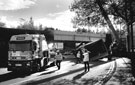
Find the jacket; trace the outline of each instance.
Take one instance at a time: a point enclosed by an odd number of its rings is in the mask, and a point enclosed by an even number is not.
[[[61,53],[57,54],[56,54],[55,58],[57,59],[55,60],[62,60],[63,58]]]
[[[89,53],[87,52],[85,53],[83,53],[84,58],[83,59],[84,63],[86,61],[89,61]]]

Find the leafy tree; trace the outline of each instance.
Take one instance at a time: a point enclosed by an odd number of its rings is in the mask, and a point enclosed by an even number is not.
[[[111,3],[108,9],[109,9],[108,12],[109,13],[115,16],[114,20],[115,19],[119,18],[123,18],[117,22],[120,22],[122,20],[124,23],[130,25],[135,22],[135,11],[134,13],[135,9],[135,1],[133,0],[111,0]],[[132,21],[131,19],[132,16]]]
[[[21,19],[23,22],[24,23],[20,24],[21,25],[16,28],[22,29],[35,30],[36,30],[36,28],[38,27],[34,26],[34,22],[32,17],[31,16],[29,21],[24,20],[26,19],[21,18]]]
[[[54,28],[50,27],[46,27],[43,31],[44,31],[44,35],[46,36],[47,41],[50,41],[54,40]],[[48,42],[48,43],[49,43],[50,42]]]
[[[82,32],[86,33],[87,31],[87,30],[83,28],[82,31]]]
[[[79,28],[75,31],[80,32],[81,32],[83,31]]]
[[[72,21],[75,26],[77,27],[81,26],[96,25],[105,25],[109,24],[108,25],[111,30],[113,34],[116,39],[116,40],[120,40],[119,39],[117,32],[115,30],[114,25],[113,27],[112,23],[110,19],[110,16],[113,16],[113,18],[116,22],[116,23],[120,24],[118,23],[122,23],[126,24],[125,23],[129,25],[135,21],[133,15],[132,22],[131,19],[130,14],[135,15],[134,12],[133,14],[135,7],[134,9],[135,1],[133,0],[74,0],[74,1],[71,5],[71,11],[74,11],[76,13],[76,17],[74,17]]]
[[[0,23],[0,27],[5,27],[5,23],[1,22]]]
[[[39,30],[43,30],[43,27],[41,23],[39,26]]]

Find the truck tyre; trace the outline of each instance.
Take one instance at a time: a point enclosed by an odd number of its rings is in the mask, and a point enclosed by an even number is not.
[[[37,69],[36,70],[37,72],[41,71],[41,65],[39,64],[37,64]]]
[[[35,65],[31,70],[33,73],[38,72],[41,70],[41,66],[37,61]]]
[[[47,66],[48,60],[46,59],[44,59],[44,66]]]
[[[51,66],[55,66],[55,62],[53,62],[49,65]]]
[[[112,59],[112,55],[109,55],[108,57],[108,61],[111,61]]]
[[[48,62],[47,57],[45,60],[44,58],[43,64],[44,62],[43,69],[44,69],[48,68],[47,67]]]

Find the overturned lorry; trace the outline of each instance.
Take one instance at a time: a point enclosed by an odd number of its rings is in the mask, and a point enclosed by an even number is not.
[[[76,48],[76,52],[77,51],[81,50],[81,48],[85,48],[89,51],[91,52],[90,55],[90,60],[97,60],[105,57],[109,57],[109,53],[108,49],[107,49],[105,44],[103,40],[101,39],[98,40],[93,42],[91,42],[87,43],[79,46],[79,47]]]

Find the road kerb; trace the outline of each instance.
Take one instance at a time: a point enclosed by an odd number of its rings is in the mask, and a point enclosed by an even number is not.
[[[107,72],[103,77],[102,79],[98,81],[95,85],[102,85],[106,83],[112,76],[116,69],[116,61],[113,61],[111,65],[111,66]]]

